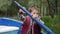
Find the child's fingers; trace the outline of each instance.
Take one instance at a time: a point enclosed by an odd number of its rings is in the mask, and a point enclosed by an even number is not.
[[[19,12],[26,13],[21,9],[19,9]]]

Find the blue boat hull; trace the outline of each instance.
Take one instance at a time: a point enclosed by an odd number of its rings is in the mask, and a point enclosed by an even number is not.
[[[21,34],[22,29],[22,25],[23,23],[24,22],[13,19],[7,18],[0,18],[0,26],[9,26],[18,27],[19,29],[20,30],[16,30],[7,32],[0,33],[1,34]]]

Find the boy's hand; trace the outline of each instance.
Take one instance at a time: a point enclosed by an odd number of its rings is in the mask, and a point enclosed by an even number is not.
[[[40,20],[41,18],[41,16],[36,17]]]
[[[19,12],[26,13],[21,9],[19,9]]]

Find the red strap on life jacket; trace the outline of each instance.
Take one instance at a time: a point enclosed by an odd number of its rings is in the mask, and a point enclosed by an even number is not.
[[[28,34],[30,25],[30,17],[28,16],[26,16],[26,20],[24,22],[22,29],[22,34]]]

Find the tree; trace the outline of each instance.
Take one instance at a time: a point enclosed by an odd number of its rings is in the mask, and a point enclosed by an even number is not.
[[[4,14],[5,15],[9,6],[10,6],[12,2],[11,1],[13,0],[0,0],[0,10],[1,14]]]
[[[53,19],[54,17],[54,16],[57,11],[57,0],[47,0],[49,9],[49,14]]]

